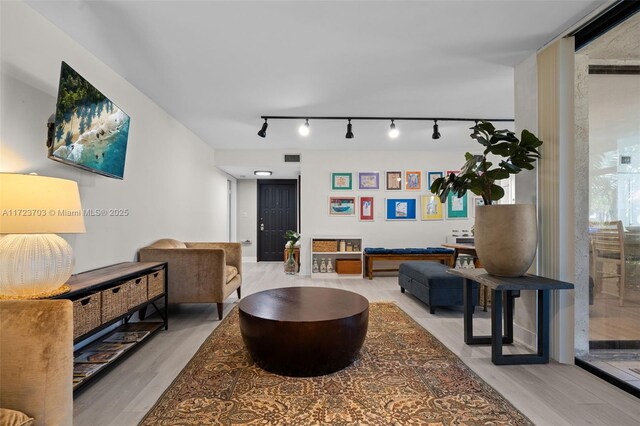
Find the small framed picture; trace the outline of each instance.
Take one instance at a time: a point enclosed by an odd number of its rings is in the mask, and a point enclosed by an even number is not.
[[[470,197],[472,201],[471,202],[471,207],[470,211],[472,216],[475,217],[476,208],[479,206],[483,206],[484,205],[484,201],[482,197],[474,196]]]
[[[370,197],[366,196],[367,197],[359,197],[359,221],[374,221],[374,197]]]
[[[468,219],[468,214],[467,193],[462,197],[459,198],[450,192],[448,195],[447,204],[447,219]]]
[[[379,190],[379,182],[380,172],[359,172],[358,174],[359,190]]]
[[[386,220],[390,221],[397,220],[395,221],[410,220],[416,220],[417,215],[416,210],[416,199],[411,198],[407,199],[385,199],[386,209]]]
[[[355,197],[329,197],[329,216],[355,216],[355,205],[356,201]]]
[[[421,178],[422,174],[421,171],[405,171],[405,190],[415,190],[417,191],[421,189]]]
[[[447,177],[452,173],[456,175],[456,176],[461,172],[458,170],[447,170],[445,176],[447,176]]]
[[[440,198],[436,195],[422,195],[421,198],[421,220],[442,220],[444,217],[442,205]]]
[[[352,190],[352,173],[331,173],[331,190]]]
[[[402,171],[386,171],[386,190],[390,191],[395,190],[402,190]]]
[[[428,172],[427,175],[428,178],[427,183],[427,190],[431,190],[430,189],[436,179],[443,177],[443,172],[437,171],[439,172]]]

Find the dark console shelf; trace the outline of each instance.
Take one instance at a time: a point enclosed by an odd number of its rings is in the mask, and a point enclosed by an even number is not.
[[[163,329],[168,330],[168,299],[167,263],[145,262],[125,262],[73,275],[67,282],[71,291],[53,298],[71,300],[74,305],[74,344],[80,343],[121,321],[121,326],[77,350],[74,355],[74,394],[120,362],[156,333]],[[143,321],[148,306],[153,307],[162,320],[154,322]],[[142,320],[135,322],[129,322],[137,311]],[[164,309],[159,309],[155,302],[164,298]]]

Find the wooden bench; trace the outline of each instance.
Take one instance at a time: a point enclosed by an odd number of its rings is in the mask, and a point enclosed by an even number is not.
[[[418,260],[433,261],[437,261],[450,267],[454,266],[454,253],[369,253],[364,252],[365,273],[368,277],[370,281],[373,277],[374,272],[389,272],[398,271],[400,268],[394,268],[374,269],[373,265],[375,261],[414,261]]]

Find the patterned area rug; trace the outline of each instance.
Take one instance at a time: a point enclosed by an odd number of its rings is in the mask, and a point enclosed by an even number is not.
[[[393,303],[371,303],[368,334],[358,361],[338,373],[312,378],[295,378],[279,376],[265,371],[254,365],[243,344],[239,329],[237,306],[208,338],[195,355],[142,421],[140,425],[325,425],[532,425],[529,420],[473,372],[453,353]]]

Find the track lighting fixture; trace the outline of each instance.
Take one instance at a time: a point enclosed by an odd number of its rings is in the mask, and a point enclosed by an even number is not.
[[[351,119],[348,119],[347,130],[347,134],[346,132],[345,138],[350,139],[354,138],[354,133],[353,135],[352,128]]]
[[[441,135],[439,131],[439,127],[437,123],[438,120],[434,120],[434,122],[432,138],[433,139],[435,140],[440,139]]]
[[[438,121],[467,122],[475,122],[476,127],[480,121],[499,122],[513,122],[513,119],[501,118],[488,118],[484,119],[476,118],[413,117],[400,117],[362,116],[306,116],[269,116],[263,115],[264,122],[261,129],[257,134],[261,137],[266,137],[266,131],[268,126],[267,119],[286,120],[306,120],[299,128],[299,133],[303,136],[309,135],[310,131],[309,120],[348,120],[347,131],[344,138],[351,139],[355,137],[352,128],[351,120],[372,121],[372,120],[381,121],[385,121],[390,120],[391,122],[388,134],[390,138],[397,138],[400,133],[395,124],[395,120],[414,121],[434,121],[432,137],[435,140],[442,138],[439,129]]]
[[[310,131],[309,125],[309,121],[310,120],[306,119],[304,124],[300,126],[298,130],[300,134],[300,135],[305,136],[309,135]]]
[[[260,130],[257,134],[259,136],[263,138],[267,137],[266,136],[266,131],[268,127],[267,119],[265,118],[264,122]]]
[[[396,127],[395,122],[394,124],[394,119],[391,119],[391,123],[389,132],[388,133],[389,137],[394,139],[398,137],[399,135],[399,131]]]

